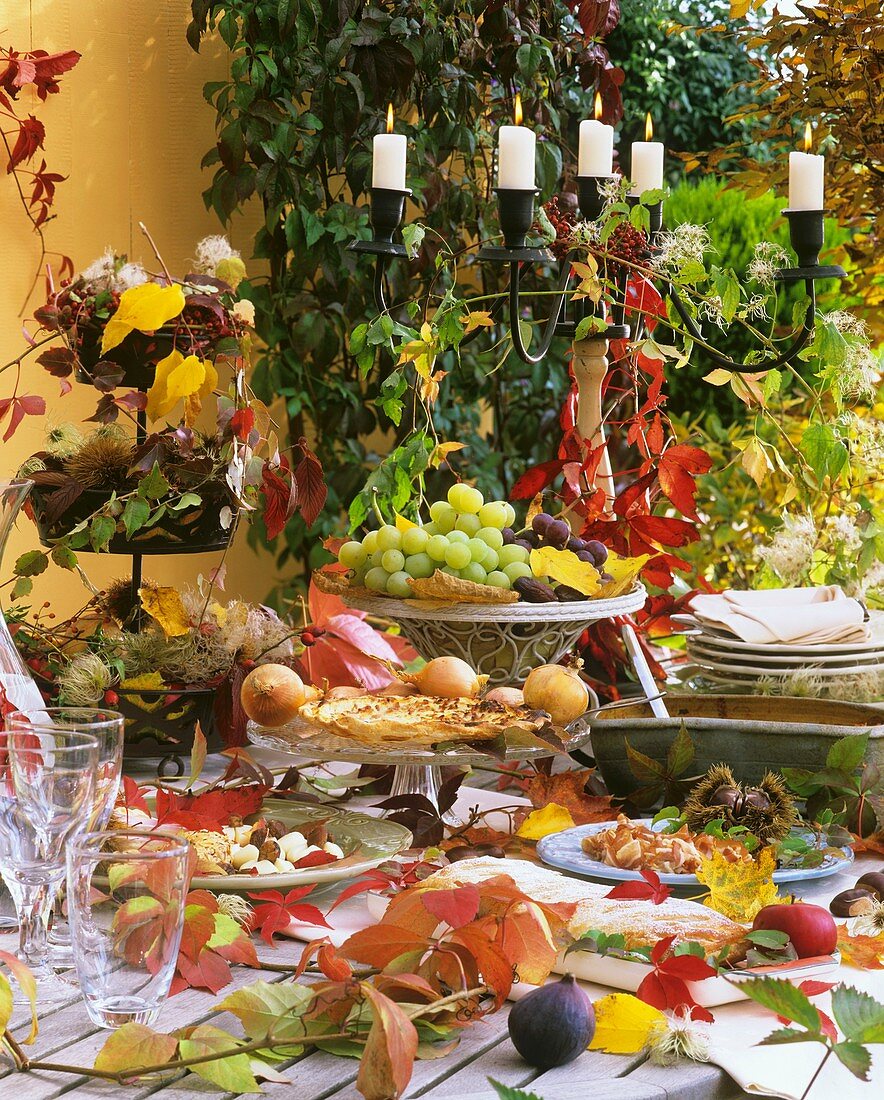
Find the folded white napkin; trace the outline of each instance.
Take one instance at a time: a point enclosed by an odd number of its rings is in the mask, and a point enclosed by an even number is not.
[[[731,590],[717,595],[696,595],[691,602],[691,609],[701,624],[730,632],[743,641],[752,644],[788,643],[806,645],[865,641],[870,636],[864,608],[857,600],[847,596],[840,587],[833,585],[814,588],[775,589],[754,591]]]

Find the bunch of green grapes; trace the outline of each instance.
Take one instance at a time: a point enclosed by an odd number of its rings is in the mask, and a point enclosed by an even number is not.
[[[445,501],[434,502],[430,508],[430,523],[401,531],[389,524],[365,535],[361,542],[356,540],[345,542],[338,553],[338,561],[353,573],[350,583],[398,598],[407,598],[415,595],[408,583],[410,578],[428,578],[437,570],[475,583],[510,589],[519,578],[533,575],[529,563],[530,547],[511,544],[516,512],[507,501],[485,501],[479,489],[460,483],[452,486]]]

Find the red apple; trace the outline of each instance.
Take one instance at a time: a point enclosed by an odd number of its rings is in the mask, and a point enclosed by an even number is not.
[[[813,904],[796,903],[792,904],[772,904],[761,909],[753,921],[753,929],[778,930],[787,934],[799,958],[808,958],[833,954],[837,943],[837,925],[827,909]]]

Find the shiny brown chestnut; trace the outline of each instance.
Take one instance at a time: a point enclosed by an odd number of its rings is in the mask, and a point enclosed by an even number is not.
[[[476,849],[479,855],[494,858],[506,858],[506,851],[498,845],[490,844],[477,844]]]
[[[480,855],[479,851],[474,846],[458,845],[446,850],[445,855],[450,862],[455,862],[466,859],[475,858]]]
[[[772,805],[771,801],[766,792],[758,788],[750,788],[745,792],[742,810],[746,807],[752,807],[763,812],[769,811]]]
[[[741,801],[741,792],[737,788],[727,785],[722,785],[715,790],[711,796],[708,804],[711,806],[721,806],[737,812]]]
[[[858,888],[843,891],[834,897],[830,902],[829,909],[833,916],[847,918],[860,916],[871,912],[875,904],[875,897],[870,891]]]
[[[879,871],[868,872],[860,877],[855,884],[857,888],[864,888],[871,892],[879,900],[884,901],[884,870]]]

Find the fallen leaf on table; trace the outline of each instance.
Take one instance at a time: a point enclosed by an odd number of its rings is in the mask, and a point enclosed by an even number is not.
[[[615,1054],[629,1054],[636,1053],[645,1047],[652,1032],[666,1025],[666,1018],[660,1010],[649,1005],[629,993],[613,993],[593,1003],[596,1023],[595,1032],[588,1049]]]
[[[838,932],[837,950],[841,953],[841,964],[860,969],[880,970],[884,968],[884,932],[874,936],[861,935],[851,936],[845,925],[839,925]]]
[[[551,775],[539,774],[533,776],[522,785],[525,793],[536,809],[553,802],[567,809],[574,823],[580,825],[612,820],[616,817],[609,795],[586,793],[585,787],[592,773],[586,770],[571,770]]]
[[[771,879],[776,866],[774,850],[768,847],[761,850],[757,859],[747,859],[737,863],[728,863],[721,852],[716,851],[710,859],[703,860],[696,873],[698,880],[709,888],[710,894],[704,903],[727,917],[738,922],[751,922],[762,908],[778,900],[777,886]]]
[[[548,835],[561,832],[574,827],[574,821],[570,813],[566,808],[554,803],[550,803],[541,809],[531,812],[516,832],[516,836],[530,840],[538,840]]]
[[[424,600],[433,600],[457,603],[498,604],[509,604],[518,601],[518,593],[508,589],[497,588],[490,585],[479,584],[446,574],[437,569],[430,578],[409,579],[409,584],[417,598]]]

